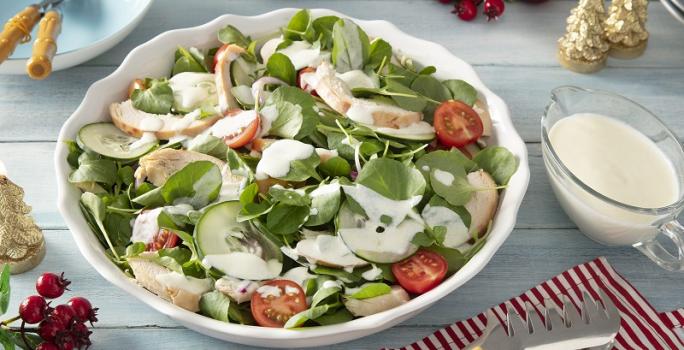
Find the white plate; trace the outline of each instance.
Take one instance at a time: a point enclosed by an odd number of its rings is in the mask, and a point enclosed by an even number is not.
[[[661,0],[661,2],[665,7],[675,18],[676,19],[681,22],[684,23],[684,11],[682,11],[676,6],[668,0]]]
[[[682,14],[683,12],[684,14],[684,0],[670,0],[670,2],[676,6]]]
[[[137,25],[144,16],[152,3],[152,0],[66,0],[61,9],[63,14],[62,30],[57,39],[58,50],[53,60],[53,71],[69,68],[89,60],[110,49],[126,37]],[[29,42],[18,46],[10,57],[0,65],[0,74],[26,74],[26,61],[31,55],[32,47],[38,28],[37,23],[32,34],[33,39]],[[0,21],[6,21],[27,6],[39,0],[5,0],[0,9]]]
[[[451,54],[442,46],[407,35],[387,21],[367,21],[354,19],[370,36],[381,37],[390,42],[394,48],[425,65],[435,65],[438,69],[437,78],[462,78],[474,86],[489,106],[494,126],[493,142],[509,149],[519,160],[520,166],[500,198],[500,207],[494,220],[488,241],[477,255],[459,271],[434,289],[396,308],[341,324],[296,330],[277,329],[224,323],[182,309],[145,290],[123,274],[105,255],[103,248],[84,220],[78,207],[79,191],[66,180],[70,170],[66,158],[68,152],[64,142],[58,142],[55,155],[58,183],[58,207],[73,235],[79,249],[86,259],[104,278],[157,310],[189,328],[213,337],[243,344],[273,347],[301,347],[326,345],[356,339],[391,327],[417,314],[461,286],[483,269],[514,228],[518,210],[529,182],[529,170],[526,147],[513,125],[506,104],[482,83],[471,66]],[[129,82],[136,78],[167,75],[171,68],[174,51],[179,46],[213,47],[219,45],[216,36],[218,30],[230,23],[246,34],[257,37],[273,33],[286,24],[296,9],[283,9],[258,16],[250,17],[224,15],[202,26],[165,32],[130,52],[119,68],[107,77],[94,83],[88,90],[82,103],[64,125],[59,136],[60,141],[73,139],[81,126],[88,123],[110,120],[107,110],[109,103],[124,100]],[[328,15],[347,16],[328,10],[311,10],[314,17]]]

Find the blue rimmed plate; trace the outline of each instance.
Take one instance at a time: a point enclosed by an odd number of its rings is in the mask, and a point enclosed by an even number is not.
[[[53,71],[64,69],[77,65],[91,59],[108,50],[125,38],[135,27],[144,16],[153,0],[66,0],[62,7],[63,13],[63,20],[62,31],[57,40],[58,50],[53,62]],[[25,74],[25,62],[31,56],[32,42],[18,46],[12,55],[0,65],[0,74]],[[32,3],[38,2],[38,0],[12,0],[4,3],[0,8],[0,23],[4,23],[24,8]],[[38,26],[36,25],[32,36],[34,37]]]

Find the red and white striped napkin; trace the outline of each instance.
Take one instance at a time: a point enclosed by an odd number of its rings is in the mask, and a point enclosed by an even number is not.
[[[637,290],[611,267],[604,257],[573,267],[517,297],[496,306],[491,309],[502,324],[506,317],[506,309],[507,305],[517,311],[520,315],[524,315],[524,302],[530,302],[538,312],[545,299],[551,298],[560,308],[561,302],[560,295],[568,296],[577,307],[581,301],[582,292],[586,291],[594,298],[598,298],[598,291],[602,290],[617,306],[622,317],[620,330],[617,335],[614,349],[625,350],[652,350],[684,349],[684,308],[659,314],[643,297]],[[481,335],[487,324],[486,311],[470,319],[457,322],[430,335],[417,342],[399,349],[402,350],[423,350],[462,349]]]

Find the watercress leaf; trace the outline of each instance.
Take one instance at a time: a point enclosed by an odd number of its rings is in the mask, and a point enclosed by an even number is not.
[[[296,77],[297,73],[289,57],[281,53],[277,52],[269,57],[266,67],[268,72],[270,76],[274,77],[283,81],[290,85],[295,85]]]
[[[434,245],[425,249],[439,253],[443,257],[444,257],[448,264],[447,273],[452,274],[458,271],[462,267],[464,266],[467,261],[466,257],[457,249],[448,248]]]
[[[321,325],[329,325],[342,323],[347,322],[355,318],[346,308],[340,308],[333,312],[328,312],[322,315],[315,319],[315,322]]]
[[[297,182],[304,181],[311,177],[316,179],[321,180],[315,169],[320,163],[320,159],[318,155],[314,152],[311,156],[305,159],[290,161],[290,169],[286,176],[278,178],[283,180]]]
[[[231,171],[231,173],[245,177],[248,181],[252,181],[254,176],[253,169],[234,149],[228,148],[225,157],[228,166]]]
[[[9,264],[4,264],[2,271],[0,275],[0,315],[5,314],[8,308],[10,297],[10,268]]]
[[[131,100],[134,107],[139,110],[149,113],[156,114],[166,114],[170,112],[174,102],[173,92],[167,80],[165,79],[146,79],[145,85],[147,88],[143,90],[139,89],[134,90],[131,96]]]
[[[307,9],[302,9],[293,15],[290,20],[287,26],[283,30],[283,38],[290,40],[305,40],[311,42],[313,42],[315,34],[312,24],[311,20],[310,11]]]
[[[74,183],[95,182],[110,186],[117,182],[117,167],[115,161],[107,159],[99,159],[93,160],[82,161],[77,169],[72,172],[69,176],[69,182]]]
[[[340,187],[339,182],[335,181],[328,184],[322,184],[316,189],[309,194],[311,198],[311,206],[310,215],[305,224],[307,226],[316,226],[324,224],[333,219],[339,210],[341,197]]]
[[[192,205],[196,209],[202,208],[217,198],[222,184],[222,179],[220,170],[214,163],[207,161],[198,161],[189,164],[177,172],[170,176],[161,188],[161,195],[167,204],[176,204],[183,203]]]
[[[329,311],[330,307],[329,305],[320,305],[306,310],[294,315],[285,323],[284,328],[288,329],[300,327],[305,323],[310,320],[315,320]]]
[[[414,236],[411,241],[411,243],[417,246],[422,247],[428,247],[432,246],[435,242],[436,241],[432,236],[425,232],[419,232],[414,235]]]
[[[250,39],[247,37],[239,30],[235,27],[231,25],[226,25],[225,27],[219,30],[218,35],[218,40],[225,44],[234,44],[244,48],[248,47],[250,43]]]
[[[79,203],[79,205],[89,225],[94,232],[99,233],[98,237],[109,249],[117,260],[119,257],[110,237],[105,227],[104,222],[107,216],[104,203],[101,198],[94,194],[89,192],[84,192],[81,196]]]
[[[351,171],[351,167],[349,163],[343,158],[338,156],[334,156],[321,164],[319,168],[324,175],[331,177],[345,176],[349,176]]]
[[[339,295],[341,291],[341,287],[330,287],[318,289],[314,295],[313,295],[311,303],[311,307],[315,307],[319,305],[326,304],[333,306],[338,306],[340,302],[339,299]]]
[[[435,66],[427,66],[420,70],[418,74],[421,75],[429,75],[433,74],[437,71]]]
[[[204,315],[223,322],[229,322],[229,315],[228,315],[231,302],[227,296],[221,292],[216,290],[213,290],[202,295],[199,302],[200,313]]]
[[[473,86],[462,80],[456,79],[446,80],[442,82],[445,87],[449,90],[453,99],[461,101],[471,106],[473,106],[477,99],[477,91]]]
[[[323,49],[330,49],[333,44],[333,28],[335,24],[340,18],[336,16],[324,16],[318,18],[313,21],[312,25],[317,35]]]
[[[310,210],[308,206],[295,206],[282,203],[277,203],[267,215],[266,220],[266,227],[272,232],[276,234],[286,235],[295,233],[305,222],[309,214]]]
[[[111,212],[106,215],[104,222],[104,227],[109,236],[111,241],[114,246],[125,246],[129,243],[132,233],[131,221],[134,215]]]
[[[259,192],[259,187],[257,183],[252,183],[244,188],[240,195],[239,200],[240,202],[243,206],[249,203],[253,203],[255,199]]]
[[[269,213],[273,209],[273,205],[267,202],[262,202],[258,203],[247,203],[243,205],[237,218],[237,222],[242,222],[256,218],[260,216]]]
[[[478,239],[473,245],[473,246],[468,249],[464,254],[464,259],[465,257],[466,261],[470,260],[477,252],[479,252],[486,242],[486,237],[485,237]]]
[[[425,180],[419,171],[414,168],[405,165],[399,161],[387,158],[378,158],[368,161],[359,173],[355,182],[369,188],[387,198],[394,200],[405,200],[417,195],[423,195],[426,185]]]
[[[464,172],[461,174],[457,174],[459,167],[455,166],[449,171],[434,169],[430,171],[430,180],[432,188],[435,192],[451,204],[456,206],[465,205],[470,199],[473,192],[478,190],[471,185],[466,178]],[[464,171],[461,167],[459,171]]]
[[[118,180],[126,186],[128,186],[135,182],[134,172],[132,167],[130,166],[124,166],[119,169],[117,173],[118,177]]]
[[[368,37],[364,31],[352,21],[347,19],[340,19],[333,25],[333,38],[332,61],[337,71],[343,73],[351,70],[362,69],[368,60],[370,43]]]
[[[506,148],[497,146],[490,146],[477,153],[473,160],[484,170],[491,175],[499,185],[506,185],[511,177],[515,172],[518,166],[518,162],[515,156],[509,151]]]
[[[63,142],[67,145],[68,151],[67,161],[69,165],[73,168],[77,168],[79,164],[78,159],[83,152],[83,150],[78,146],[77,142],[76,142],[72,140],[67,140]]]
[[[359,290],[350,295],[345,295],[345,297],[355,299],[367,299],[391,293],[391,287],[385,283],[377,282],[373,282],[371,283],[366,283],[361,286]]]
[[[210,155],[217,158],[225,160],[228,148],[224,141],[219,138],[212,135],[206,134],[202,134],[193,138],[189,141],[188,150]]]
[[[341,281],[345,283],[356,283],[362,280],[362,276],[358,273],[354,272],[348,272],[342,269],[338,269],[319,265],[315,268],[311,270],[314,274],[318,275],[322,275],[335,277]]]
[[[386,82],[385,90],[389,92],[392,99],[398,106],[409,111],[420,112],[424,110],[428,103],[426,99],[416,94],[416,92],[394,79],[387,79]]]
[[[423,175],[429,186],[431,186],[430,179],[430,174],[433,169],[439,169],[443,171],[451,172],[455,176],[465,176],[465,172],[474,170],[477,168],[477,164],[458,151],[452,151],[439,150],[430,152],[420,157],[416,162],[416,167]],[[459,167],[462,169],[457,169]]]
[[[369,58],[366,67],[370,68],[374,70],[378,69],[381,65],[385,65],[389,63],[392,56],[392,48],[390,44],[384,40],[380,38],[376,38],[370,43],[369,52]]]
[[[433,100],[438,102],[442,102],[447,100],[451,98],[451,95],[448,89],[438,80],[434,77],[429,75],[423,75],[421,74],[412,81],[410,88],[420,94]]]
[[[176,52],[176,60],[172,70],[172,76],[184,72],[207,72],[207,69],[204,63],[204,58],[202,54],[195,48],[195,55],[188,49],[179,46]]]
[[[289,86],[281,86],[270,95],[261,111],[262,116],[269,113],[277,115],[269,131],[269,135],[278,136],[285,138],[301,139],[311,134],[315,129],[318,119],[318,115],[315,109],[315,101],[311,95],[298,88]]]
[[[131,200],[133,202],[146,208],[152,208],[161,206],[166,204],[165,200],[161,192],[162,188],[160,187],[158,188],[154,188],[150,190],[144,192]]]
[[[390,63],[388,67],[388,72],[391,79],[396,81],[405,86],[410,86],[414,80],[420,74],[410,69],[408,69],[396,64]]]
[[[275,185],[270,187],[268,193],[270,195],[273,202],[277,202],[294,206],[309,206],[311,203],[311,199],[303,191],[299,191],[292,189],[285,188],[279,185]]]
[[[142,242],[133,242],[133,243],[127,246],[126,249],[124,258],[127,258],[136,257],[145,251],[146,251],[146,244]]]
[[[470,227],[471,220],[471,216],[465,207],[461,206],[454,206],[449,203],[444,199],[438,195],[434,195],[427,204],[433,207],[444,207],[456,213],[461,219],[466,227]]]

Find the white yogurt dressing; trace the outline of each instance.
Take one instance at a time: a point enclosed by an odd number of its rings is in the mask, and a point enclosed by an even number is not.
[[[341,288],[343,285],[344,284],[340,281],[334,280],[325,280],[321,286],[322,289],[331,288]]]
[[[373,264],[371,269],[362,273],[362,278],[369,281],[373,281],[379,279],[382,275],[382,269],[381,269],[374,264]]]
[[[258,116],[255,110],[246,110],[237,114],[220,119],[209,129],[209,134],[213,136],[221,138],[235,135],[239,133],[253,122]]]
[[[379,84],[378,80],[373,78],[369,76],[364,72],[360,70],[353,70],[343,73],[337,73],[336,76],[346,84],[349,89],[360,88],[378,88]]]
[[[454,175],[449,172],[438,169],[434,169],[433,175],[434,179],[441,183],[442,185],[446,186],[450,186],[454,183],[453,182],[455,179]]]
[[[319,262],[346,267],[349,266],[354,267],[368,264],[367,262],[355,256],[340,237],[335,235],[320,234],[315,237],[300,240],[295,247],[295,254],[300,255],[305,257],[309,263],[315,264]]]
[[[272,297],[276,298],[281,296],[281,290],[279,287],[270,285],[264,285],[259,287],[256,291],[262,298],[266,299],[270,297]]]
[[[167,273],[159,274],[155,276],[156,281],[163,285],[168,289],[181,289],[189,292],[193,294],[203,294],[211,290],[212,286],[212,282],[211,279],[200,279],[193,277],[184,275],[174,271]]]
[[[275,259],[271,259],[267,261],[254,254],[243,252],[233,252],[225,254],[212,254],[206,255],[202,261],[202,264],[208,267],[213,267],[218,269],[230,276],[241,279],[254,280],[263,280],[275,278],[280,274],[282,267],[282,263]]]
[[[288,57],[296,70],[311,66],[312,67],[318,66],[321,62],[329,60],[330,54],[326,52],[322,52],[319,46],[315,46],[305,41],[293,41],[292,44],[278,51]]]
[[[312,274],[310,274],[307,267],[300,266],[289,270],[284,274],[283,274],[282,278],[290,280],[296,283],[302,287],[304,287],[304,282],[307,280],[316,277]]]
[[[169,85],[173,91],[174,101],[174,107],[178,110],[185,111],[189,111],[199,107],[205,101],[213,106],[217,104],[218,100],[214,74],[210,73],[187,72],[183,72],[173,76],[169,80]]]
[[[456,248],[469,240],[470,236],[468,230],[460,216],[455,212],[448,208],[440,206],[434,206],[426,205],[422,212],[422,216],[426,224],[432,228],[439,226],[446,227],[447,231],[443,241],[444,246],[451,248]]]
[[[164,121],[160,118],[153,116],[146,116],[146,117],[142,119],[139,125],[139,129],[140,129],[145,132],[154,132],[158,131],[162,129],[164,125]]]
[[[669,205],[677,201],[680,191],[678,177],[673,165],[653,141],[634,128],[618,120],[606,116],[588,113],[580,113],[561,119],[551,129],[549,133],[550,142],[561,161],[573,174],[594,190],[619,202],[643,208],[655,208]],[[630,244],[653,237],[657,232],[651,223],[658,219],[651,215],[638,214],[604,202],[569,182],[561,183],[555,174],[551,174],[551,183],[562,205],[584,233],[600,242],[607,244]]]
[[[146,132],[148,131],[144,132],[141,138],[135,141],[128,146],[129,149],[134,149],[148,145],[152,143],[154,143],[158,140],[156,136],[153,132]]]
[[[314,146],[303,143],[299,141],[287,139],[283,139],[274,142],[267,148],[263,152],[262,157],[257,166],[255,175],[257,179],[265,179],[269,177],[276,178],[284,177],[289,173],[291,161],[306,159],[310,157],[314,152]]]
[[[370,221],[384,227],[390,227],[399,225],[407,215],[412,216],[416,216],[412,208],[421,201],[422,196],[418,196],[405,200],[392,200],[385,197],[369,188],[362,185],[357,184],[353,186],[342,186],[344,193],[354,199],[364,210]],[[387,225],[383,224],[381,219],[384,215],[391,219],[391,224]]]
[[[131,238],[131,242],[142,242],[146,244],[150,243],[159,231],[158,221],[158,217],[163,208],[155,208],[157,209],[147,210],[142,212],[135,218]]]

